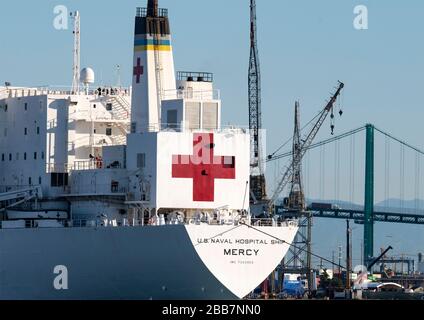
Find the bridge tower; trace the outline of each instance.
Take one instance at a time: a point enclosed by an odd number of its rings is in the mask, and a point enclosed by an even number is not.
[[[373,258],[374,241],[374,130],[374,126],[371,124],[366,124],[366,133],[365,178],[365,185],[364,208],[364,261],[366,266]]]

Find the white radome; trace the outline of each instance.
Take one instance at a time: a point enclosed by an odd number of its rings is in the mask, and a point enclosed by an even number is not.
[[[81,70],[80,77],[80,81],[86,85],[89,84],[93,84],[95,81],[95,74],[93,69],[91,68],[85,68]]]

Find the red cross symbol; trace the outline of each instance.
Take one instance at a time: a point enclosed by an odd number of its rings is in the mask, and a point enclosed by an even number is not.
[[[134,67],[133,75],[137,77],[136,79],[136,83],[140,83],[140,76],[144,74],[144,68],[145,67],[141,66],[141,59],[139,58],[137,58],[137,65],[135,66]]]
[[[214,196],[215,179],[235,179],[235,156],[214,156],[214,134],[194,134],[193,143],[193,155],[173,155],[172,174],[173,178],[193,178],[193,201],[206,202],[214,202]]]

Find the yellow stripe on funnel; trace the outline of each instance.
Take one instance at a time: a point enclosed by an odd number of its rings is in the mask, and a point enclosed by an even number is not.
[[[172,49],[172,47],[171,46],[163,45],[156,46],[152,45],[144,45],[140,46],[135,46],[134,50],[135,52],[146,51],[171,51]]]

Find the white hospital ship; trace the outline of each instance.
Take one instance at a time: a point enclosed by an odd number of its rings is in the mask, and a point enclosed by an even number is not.
[[[221,102],[218,90],[214,89],[212,73],[178,72],[175,78],[171,36],[167,10],[158,8],[157,1],[148,0],[148,8],[138,8],[136,12],[132,88],[88,86],[94,82],[94,71],[88,68],[80,71],[72,89],[0,86],[0,299],[241,299],[258,286],[276,267],[284,257],[297,231],[296,223],[274,219],[257,219],[249,216],[250,135],[247,129],[221,126]]]

